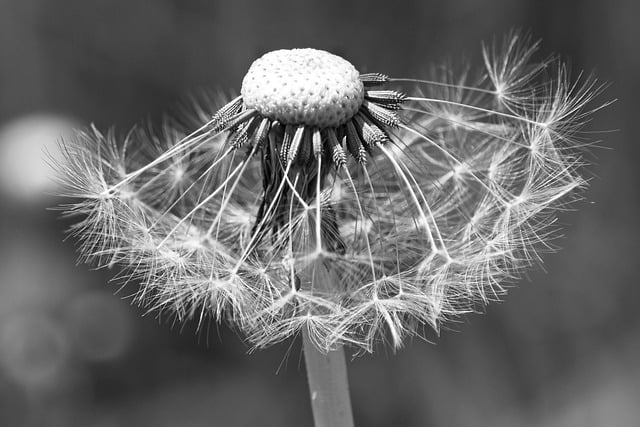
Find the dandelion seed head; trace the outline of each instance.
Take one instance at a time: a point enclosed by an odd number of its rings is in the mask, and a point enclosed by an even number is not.
[[[343,343],[370,352],[378,341],[399,348],[427,324],[437,331],[441,324],[499,299],[524,269],[540,261],[542,252],[553,250],[557,212],[573,201],[586,182],[580,175],[584,143],[578,131],[594,110],[588,107],[600,88],[591,80],[570,84],[562,64],[550,79],[551,62],[533,60],[536,46],[520,34],[511,34],[502,42],[483,47],[484,66],[474,74],[468,66],[458,75],[449,67],[435,67],[429,80],[393,78],[381,73],[360,74],[348,61],[327,52],[310,49],[281,50],[268,53],[254,62],[242,82],[241,95],[213,108],[206,105],[197,109],[195,129],[179,130],[167,124],[159,136],[135,130],[120,139],[93,129],[63,144],[62,182],[73,202],[63,208],[67,214],[81,217],[70,232],[79,238],[81,258],[107,268],[119,263],[126,269],[122,278],[141,282],[135,301],[157,311],[174,313],[180,320],[188,318],[225,320],[243,331],[256,348],[274,344],[306,330],[317,347],[325,351]]]
[[[285,124],[303,124],[322,128],[341,126],[352,118],[359,109],[364,99],[364,87],[358,72],[352,64],[340,57],[324,51],[315,49],[273,50],[253,62],[243,80],[241,92],[246,108],[255,109],[262,115]]]

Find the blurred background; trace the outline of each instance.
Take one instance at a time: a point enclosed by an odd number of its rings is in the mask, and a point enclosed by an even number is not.
[[[205,90],[239,90],[242,77],[254,58],[274,48],[317,47],[342,55],[361,69],[416,77],[431,64],[466,55],[478,64],[481,43],[514,28],[528,30],[543,41],[542,54],[557,53],[570,60],[575,71],[585,70],[612,84],[601,100],[620,98],[614,105],[597,114],[588,128],[616,132],[596,134],[607,148],[594,150],[597,160],[586,202],[560,219],[566,225],[560,253],[545,257],[545,271],[534,271],[500,304],[490,305],[486,314],[468,316],[432,344],[417,340],[396,354],[384,350],[353,360],[349,367],[356,424],[360,426],[640,426],[640,316],[636,315],[640,294],[635,268],[639,252],[639,147],[633,127],[640,114],[640,25],[640,3],[630,0],[554,2],[550,0],[432,1],[298,1],[56,0],[0,0],[0,426],[308,426],[312,421],[299,341],[253,353],[233,331],[216,325],[198,333],[193,325],[172,325],[129,305],[126,290],[115,295],[118,284],[108,282],[114,272],[92,271],[86,266],[76,266],[73,241],[62,241],[67,223],[47,208],[59,204],[43,154],[56,155],[56,141],[91,122],[103,130],[113,126],[121,132],[144,120],[156,121],[190,95]]]

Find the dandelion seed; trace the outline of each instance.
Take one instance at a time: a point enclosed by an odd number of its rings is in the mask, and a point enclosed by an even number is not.
[[[141,281],[137,302],[162,312],[173,311],[179,318],[224,319],[240,328],[256,347],[264,347],[306,332],[316,347],[325,352],[345,343],[369,352],[380,339],[399,347],[426,324],[437,330],[444,321],[472,311],[503,294],[506,286],[550,247],[556,212],[574,199],[586,181],[578,175],[583,144],[576,134],[590,113],[589,104],[601,88],[589,79],[581,86],[569,83],[566,70],[559,64],[555,79],[548,79],[553,61],[532,62],[537,45],[514,33],[503,41],[483,48],[484,69],[475,76],[466,70],[456,77],[450,69],[436,71],[430,80],[390,77],[379,73],[361,74],[347,60],[323,51],[311,49],[277,50],[254,61],[242,82],[240,95],[216,111],[200,111],[198,117],[211,117],[189,133],[169,127],[158,137],[135,129],[122,141],[93,129],[64,144],[66,159],[62,166],[67,195],[78,199],[65,207],[67,213],[82,216],[71,232],[80,240],[82,259],[104,266],[119,264],[129,268],[123,277]]]

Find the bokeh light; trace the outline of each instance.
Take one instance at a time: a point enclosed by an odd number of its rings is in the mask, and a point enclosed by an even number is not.
[[[107,292],[99,291],[93,291],[80,294],[72,298],[65,309],[66,325],[72,339],[73,345],[80,356],[89,362],[105,362],[112,361],[121,357],[126,353],[133,337],[135,328],[131,314],[125,302],[120,300]]]
[[[69,357],[69,343],[65,332],[60,324],[54,318],[35,312],[26,312],[19,315],[0,318],[0,365],[7,375],[19,384],[27,388],[46,388],[59,381],[59,377]]]
[[[42,201],[45,195],[54,194],[56,189],[54,173],[51,163],[60,158],[59,148],[58,144],[62,138],[71,138],[75,129],[79,129],[79,125],[69,118],[43,114],[34,114],[15,119],[0,127],[0,187],[6,196],[17,201],[28,202]]]

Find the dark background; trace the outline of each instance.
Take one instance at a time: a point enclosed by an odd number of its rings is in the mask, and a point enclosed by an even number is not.
[[[355,418],[358,426],[636,426],[640,424],[640,338],[638,264],[638,131],[640,86],[640,3],[634,0],[532,1],[290,1],[0,0],[0,426],[306,426],[312,423],[299,341],[253,353],[229,328],[214,325],[198,334],[192,325],[172,325],[129,305],[126,290],[115,296],[117,284],[107,284],[110,274],[75,265],[74,243],[61,241],[66,223],[45,208],[61,201],[42,193],[55,191],[41,157],[45,149],[56,155],[55,141],[75,127],[94,123],[103,130],[113,125],[122,132],[143,119],[156,120],[191,94],[214,89],[239,91],[241,79],[253,59],[274,48],[317,47],[342,55],[361,69],[416,77],[431,64],[466,54],[478,65],[480,43],[518,27],[543,40],[542,54],[557,53],[571,61],[573,72],[594,71],[600,80],[612,83],[601,100],[620,99],[614,105],[597,114],[588,128],[605,132],[595,134],[605,148],[593,150],[597,159],[586,201],[561,217],[565,230],[560,253],[546,256],[545,271],[533,271],[502,303],[490,306],[485,315],[468,316],[432,344],[417,340],[396,354],[384,349],[352,361],[349,367]]]

